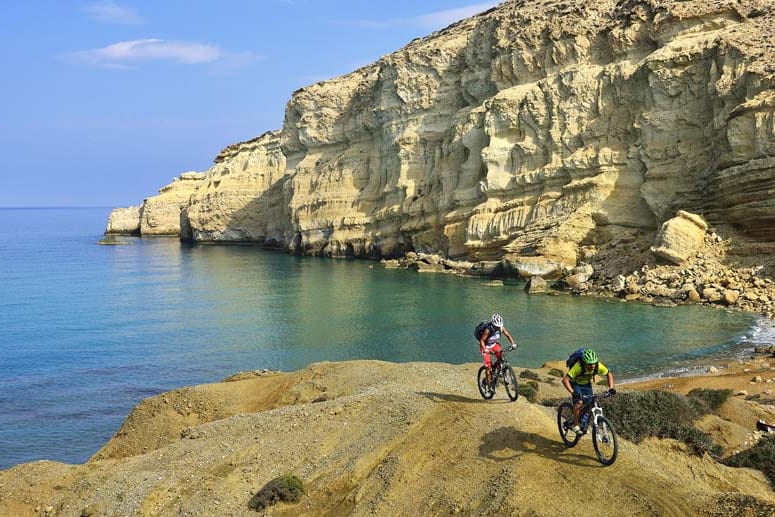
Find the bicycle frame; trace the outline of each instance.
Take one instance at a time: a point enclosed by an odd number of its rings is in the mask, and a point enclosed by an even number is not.
[[[583,405],[579,412],[580,419],[585,415],[583,414],[590,413],[592,417],[588,419],[583,427],[583,431],[586,432],[591,422],[594,427],[598,427],[598,419],[603,416],[603,410],[597,401],[600,395],[593,395],[590,401]]]

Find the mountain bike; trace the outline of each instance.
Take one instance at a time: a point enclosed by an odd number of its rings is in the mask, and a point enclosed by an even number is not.
[[[614,396],[609,392],[584,398],[584,404],[580,411],[580,426],[582,434],[586,434],[590,425],[592,426],[592,437],[594,449],[599,461],[605,466],[613,464],[617,457],[618,449],[617,436],[611,423],[603,415],[603,409],[598,404],[598,400]],[[572,430],[573,424],[573,403],[567,401],[560,404],[557,411],[557,422],[560,435],[565,446],[569,448],[575,446],[581,438],[581,434],[577,434]]]
[[[504,386],[508,397],[511,401],[516,401],[518,397],[518,381],[513,369],[508,362],[505,349],[501,351],[501,357],[491,366],[491,382],[487,384],[486,370],[486,366],[481,366],[477,375],[477,384],[482,398],[486,400],[492,399],[495,394],[497,384],[499,380],[502,380]],[[508,350],[514,350],[517,346],[511,346]]]

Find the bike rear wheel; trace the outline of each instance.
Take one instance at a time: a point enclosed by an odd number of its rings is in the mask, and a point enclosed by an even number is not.
[[[610,422],[605,417],[601,416],[597,420],[597,425],[593,426],[593,430],[592,434],[594,449],[599,461],[605,466],[613,464],[616,459],[618,451],[618,444],[616,434]]]
[[[477,379],[477,384],[480,394],[483,399],[487,400],[491,399],[494,395],[494,390],[491,390],[489,385],[487,381],[486,370],[486,366],[481,366],[478,372]]]
[[[572,447],[576,445],[581,437],[573,431],[573,405],[567,402],[563,402],[558,408],[557,413],[557,419],[558,429],[562,440],[566,447]]]
[[[511,401],[516,401],[518,397],[518,383],[517,378],[514,371],[510,366],[506,366],[503,371],[503,381],[507,395]]]

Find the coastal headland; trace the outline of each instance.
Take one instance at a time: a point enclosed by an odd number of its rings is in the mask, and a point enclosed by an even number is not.
[[[771,195],[775,178],[775,9],[769,0],[539,1],[511,0],[420,39],[356,71],[297,90],[287,104],[282,128],[224,148],[206,171],[187,171],[136,206],[113,210],[105,230],[108,235],[172,236],[199,243],[250,243],[304,255],[400,260],[412,253],[442,258],[441,267],[486,275],[557,280],[570,290],[655,303],[707,303],[774,315],[775,209]]]
[[[693,423],[724,448],[720,458],[694,452],[685,444],[673,439],[648,438],[636,444],[620,436],[618,460],[608,468],[597,462],[588,434],[575,448],[566,449],[559,438],[553,401],[565,397],[552,363],[527,371],[517,367],[520,383],[534,387],[533,393],[510,403],[501,390],[492,401],[484,401],[477,391],[475,377],[479,364],[409,363],[402,364],[373,361],[317,363],[296,372],[255,371],[236,374],[219,383],[183,388],[146,399],[130,414],[113,438],[84,465],[70,465],[47,461],[28,463],[0,472],[0,514],[20,516],[175,515],[256,515],[248,503],[270,479],[293,474],[305,485],[300,501],[268,507],[270,515],[542,515],[579,514],[567,509],[574,506],[574,494],[584,494],[585,506],[604,507],[616,515],[771,515],[775,510],[774,485],[759,469],[728,467],[719,461],[767,438],[756,426],[759,421],[775,423],[775,359],[771,351],[740,362],[734,362],[694,377],[660,378],[617,386],[621,394],[654,389],[686,394],[695,388],[732,390],[733,394],[714,412]]]

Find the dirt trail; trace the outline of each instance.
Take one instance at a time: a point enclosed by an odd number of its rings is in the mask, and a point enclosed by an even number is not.
[[[775,493],[760,472],[726,467],[711,459],[689,455],[678,442],[652,440],[636,445],[621,439],[619,457],[612,467],[602,467],[595,458],[589,435],[573,449],[566,449],[559,440],[553,408],[530,403],[522,397],[512,404],[501,391],[487,403],[480,398],[474,380],[477,366],[424,363],[397,364],[374,361],[319,363],[297,373],[243,374],[229,382],[186,388],[151,398],[138,407],[117,436],[90,463],[73,466],[41,461],[0,472],[0,515],[256,515],[246,506],[251,496],[269,480],[285,473],[297,474],[308,488],[300,503],[271,507],[269,515],[432,515],[456,513],[482,515],[579,515],[566,494],[586,494],[588,503],[621,515],[724,515],[732,507],[750,515],[768,515],[775,511]],[[562,390],[545,369],[539,371],[539,398],[562,396]]]

